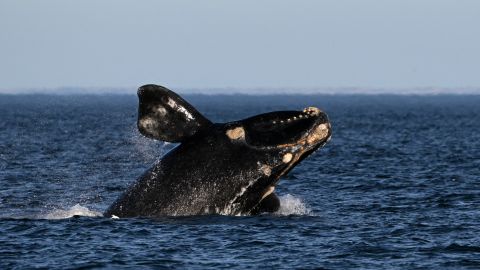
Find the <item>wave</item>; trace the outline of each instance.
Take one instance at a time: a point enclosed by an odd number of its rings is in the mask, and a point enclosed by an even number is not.
[[[34,218],[41,219],[47,219],[51,220],[62,219],[66,219],[79,216],[88,217],[102,217],[104,213],[97,211],[93,210],[79,204],[75,204],[75,205],[67,209],[55,209],[45,214],[38,215]],[[312,210],[299,198],[293,196],[289,194],[287,194],[279,197],[281,206],[279,210],[272,215],[279,216],[288,216],[292,215],[305,216],[312,216],[313,214]]]
[[[77,204],[67,209],[56,209],[52,211],[51,212],[41,216],[39,216],[39,218],[44,219],[63,219],[70,218],[75,216],[96,217],[100,217],[104,215],[100,212],[88,209],[89,208],[79,205],[81,204]]]
[[[280,209],[276,212],[273,214],[281,216],[296,215],[304,215],[309,216],[313,215],[313,213],[311,209],[299,198],[297,198],[289,194],[284,195],[279,197],[280,201]]]

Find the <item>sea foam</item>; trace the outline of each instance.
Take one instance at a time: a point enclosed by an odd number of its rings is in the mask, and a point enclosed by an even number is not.
[[[101,212],[96,212],[98,211],[91,210],[86,207],[79,205],[81,204],[77,204],[67,209],[56,209],[47,214],[43,216],[41,216],[41,218],[46,219],[63,219],[70,218],[76,216],[96,217],[103,216]]]
[[[280,208],[276,213],[275,211],[275,215],[283,216],[294,215],[306,215],[308,216],[313,215],[312,210],[299,198],[297,198],[289,194],[284,195],[279,197],[280,201]]]

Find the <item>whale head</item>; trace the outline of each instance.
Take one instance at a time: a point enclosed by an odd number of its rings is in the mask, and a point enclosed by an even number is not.
[[[245,188],[245,192],[235,200],[237,209],[250,209],[254,212],[261,205],[267,209],[275,209],[279,205],[262,205],[262,201],[271,195],[280,178],[286,174],[308,156],[327,143],[331,137],[332,131],[330,122],[326,113],[315,107],[309,107],[299,111],[277,111],[258,115],[239,121],[227,123],[225,127],[225,133],[232,143],[243,146],[242,152],[249,152],[251,160],[255,161],[258,166],[258,170],[262,175],[253,183],[249,182]],[[275,200],[264,200],[269,203],[278,204]]]

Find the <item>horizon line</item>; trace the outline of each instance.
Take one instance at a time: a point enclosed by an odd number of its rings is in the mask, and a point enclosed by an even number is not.
[[[384,95],[438,95],[442,94],[461,95],[480,95],[480,87],[378,87],[197,87],[166,87],[180,94],[203,95],[305,95],[313,95],[317,94],[322,95]],[[83,87],[67,86],[65,87],[50,87],[28,88],[0,89],[0,94],[5,95],[23,95],[34,94],[57,95],[123,95],[136,94],[138,87]]]

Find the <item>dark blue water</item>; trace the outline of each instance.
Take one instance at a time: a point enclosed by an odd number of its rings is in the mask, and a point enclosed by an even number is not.
[[[272,110],[299,109],[312,105],[322,108],[329,114],[333,128],[333,139],[322,149],[304,161],[282,180],[277,188],[283,204],[281,211],[273,215],[234,217],[222,216],[174,217],[159,219],[111,219],[98,216],[123,190],[168,149],[174,146],[148,140],[139,135],[135,127],[137,105],[136,96],[76,96],[0,96],[0,268],[112,268],[128,266],[134,268],[261,268],[390,269],[480,269],[480,96],[279,96],[259,97],[237,96],[189,96],[185,97],[213,121],[229,121]]]

